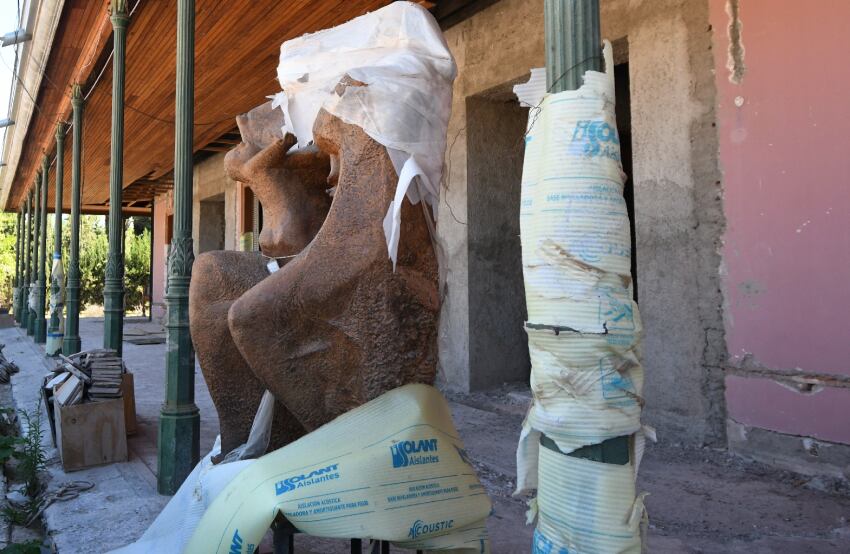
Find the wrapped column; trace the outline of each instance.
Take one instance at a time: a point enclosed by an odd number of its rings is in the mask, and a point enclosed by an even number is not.
[[[533,553],[579,552],[583,554],[641,551],[640,528],[644,509],[635,489],[635,475],[642,443],[641,424],[643,370],[639,360],[640,318],[632,296],[631,245],[614,109],[615,103],[611,47],[605,44],[606,72],[586,71],[583,85],[577,90],[544,95],[540,73],[534,73],[531,83],[515,88],[523,103],[532,107],[529,118],[522,184],[520,222],[526,299],[533,402],[523,426],[518,452],[518,491],[538,489],[530,514],[538,516]],[[614,439],[632,450],[630,458],[607,463],[576,454],[579,450]]]

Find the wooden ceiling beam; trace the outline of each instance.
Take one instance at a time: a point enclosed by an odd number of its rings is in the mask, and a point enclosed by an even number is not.
[[[43,152],[54,153],[56,122],[70,120],[70,86],[75,82],[85,83],[96,78],[94,72],[102,69],[97,64],[112,32],[108,14],[109,0],[68,0],[63,10],[60,26],[44,71],[45,75],[37,101],[39,107],[30,123],[26,140],[28,157],[22,156],[10,194],[10,206],[18,206],[35,177],[40,165],[40,157]]]
[[[390,0],[292,0],[285,2],[246,0],[196,0],[195,114],[194,152],[210,145],[209,151],[223,152],[242,141],[234,129],[236,116],[266,101],[266,96],[280,89],[275,76],[280,46],[285,40],[339,24],[388,4]],[[36,97],[40,107],[47,106],[53,114],[28,129],[21,161],[10,194],[10,208],[15,208],[31,185],[44,149],[52,153],[57,116],[65,119],[69,111],[68,87],[74,80],[85,81],[84,92],[92,91],[86,102],[83,127],[82,202],[86,205],[104,205],[108,198],[111,107],[111,63],[106,64],[111,33],[107,12],[108,0],[66,0],[48,63],[47,77]],[[128,28],[126,59],[124,174],[126,191],[138,179],[157,180],[171,177],[173,168],[176,25],[176,2],[142,0],[133,15]],[[66,150],[64,207],[70,207],[70,146]],[[48,178],[54,184],[55,164]],[[47,202],[54,203],[52,185]]]

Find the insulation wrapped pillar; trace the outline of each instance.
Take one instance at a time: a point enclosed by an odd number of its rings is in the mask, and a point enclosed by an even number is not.
[[[606,72],[587,71],[580,89],[544,95],[541,73],[534,71],[531,83],[515,88],[522,102],[532,107],[529,118],[521,193],[520,227],[528,320],[526,325],[532,369],[531,380],[533,402],[523,427],[518,450],[518,491],[538,489],[530,514],[538,517],[533,550],[534,554],[639,552],[643,506],[635,490],[636,469],[642,440],[640,419],[643,376],[639,353],[641,324],[632,293],[630,234],[614,109],[615,101],[611,47],[605,44]],[[633,435],[631,462],[621,465],[570,455],[587,446]]]

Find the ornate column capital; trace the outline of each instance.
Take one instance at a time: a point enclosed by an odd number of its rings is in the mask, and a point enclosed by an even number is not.
[[[110,19],[114,28],[126,28],[129,18],[128,4],[126,0],[112,0],[109,7]]]

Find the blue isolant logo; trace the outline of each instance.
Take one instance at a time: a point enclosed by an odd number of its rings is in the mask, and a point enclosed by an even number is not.
[[[243,540],[239,534],[238,528],[234,533],[232,539],[231,545],[230,547],[229,554],[242,554]]]
[[[556,551],[553,542],[543,535],[539,530],[535,529],[533,540],[532,554],[571,554],[565,546]]]
[[[340,478],[339,477],[338,464],[333,464],[328,466],[315,469],[307,473],[293,476],[280,481],[275,484],[276,495],[281,495],[296,489]]]
[[[437,452],[438,447],[436,438],[413,441],[402,441],[389,447],[391,449],[393,468],[399,468],[414,465],[430,464],[439,462],[439,458],[436,454],[432,455],[415,455],[422,453]]]
[[[409,531],[408,538],[411,539],[416,539],[423,535],[435,533],[439,531],[449,530],[453,527],[454,519],[446,520],[433,523],[426,523],[421,520],[416,520],[412,525]]]
[[[569,148],[570,153],[590,158],[595,157],[604,157],[620,162],[620,144],[616,128],[603,120],[581,120],[576,123]]]

